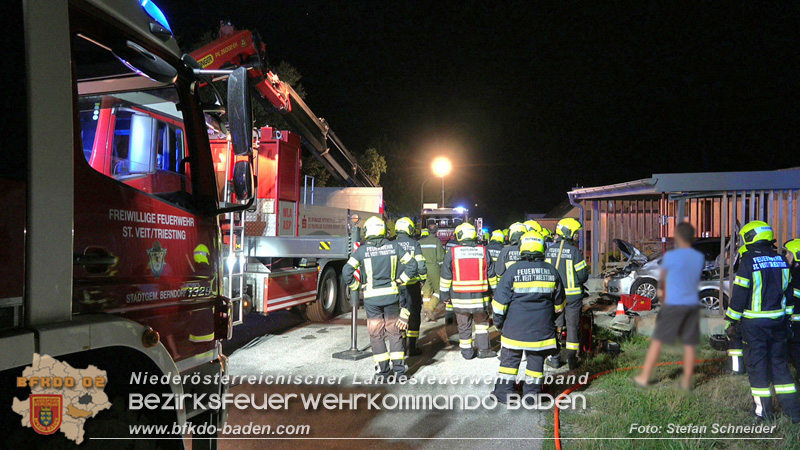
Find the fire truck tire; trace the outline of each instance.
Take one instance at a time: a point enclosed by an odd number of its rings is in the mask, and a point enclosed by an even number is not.
[[[334,269],[329,268],[324,271],[319,285],[319,289],[317,295],[317,300],[309,304],[306,310],[306,315],[309,320],[313,322],[324,322],[328,320],[332,317],[337,305],[337,300],[339,289],[339,285],[338,278]]]
[[[339,294],[337,303],[338,307],[339,314],[351,312],[352,306],[350,299],[350,291],[347,287],[340,275],[339,280]]]

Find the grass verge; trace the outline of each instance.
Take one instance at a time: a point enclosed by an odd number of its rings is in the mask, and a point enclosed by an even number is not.
[[[727,373],[724,361],[698,365],[695,378],[695,390],[688,394],[677,387],[683,370],[681,365],[662,366],[655,370],[653,386],[645,389],[639,388],[630,381],[630,377],[639,373],[638,369],[607,374],[594,381],[581,391],[586,396],[586,410],[561,410],[560,415],[562,446],[564,450],[612,449],[658,449],[679,450],[694,449],[769,450],[778,449],[800,449],[800,427],[781,415],[778,407],[775,431],[757,434],[714,432],[714,426],[759,424],[750,413],[752,401],[747,376],[735,376]],[[645,337],[634,337],[621,342],[623,352],[617,357],[601,354],[587,361],[579,372],[592,374],[611,369],[641,365],[650,342]],[[660,362],[682,360],[681,347],[664,346]],[[724,353],[711,349],[707,343],[698,348],[698,359],[712,359],[725,357]],[[633,423],[658,427],[654,432],[638,432],[630,429]],[[570,437],[594,438],[598,437],[619,438],[624,440],[569,440]],[[682,438],[675,440],[631,440],[636,437],[661,438]],[[669,430],[669,425],[698,427],[684,430]],[[549,434],[553,433],[553,414],[549,412]],[[561,392],[569,386],[552,386],[552,392]],[[554,449],[554,441],[545,441],[544,449]],[[744,436],[762,438],[755,440],[743,440]],[[782,440],[765,440],[766,436]]]

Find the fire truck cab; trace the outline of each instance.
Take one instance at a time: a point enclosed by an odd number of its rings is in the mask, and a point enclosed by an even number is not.
[[[239,172],[251,175],[240,177],[235,184],[239,204],[220,203],[204,113],[198,92],[202,78],[190,59],[183,58],[165,16],[151,0],[72,0],[63,2],[13,1],[5,8],[10,29],[2,44],[7,68],[20,71],[22,81],[8,92],[2,130],[15,144],[3,150],[0,166],[0,228],[3,241],[0,251],[0,403],[10,405],[13,398],[29,395],[13,383],[35,354],[47,354],[80,369],[93,365],[109,374],[105,390],[114,408],[99,413],[85,429],[87,442],[98,431],[128,437],[128,424],[222,424],[224,411],[187,403],[186,407],[133,413],[127,410],[128,394],[220,394],[228,390],[221,378],[227,367],[220,343],[232,333],[231,303],[221,292],[219,215],[252,205],[252,125],[246,71],[229,71],[228,105],[231,152],[242,159]],[[0,413],[6,437],[20,448],[56,447],[64,435],[42,436],[20,425],[19,416],[6,407]],[[178,376],[166,384],[138,385],[131,382],[132,373]],[[193,435],[194,449],[216,447],[213,435]],[[160,448],[184,448],[182,439],[159,441]]]

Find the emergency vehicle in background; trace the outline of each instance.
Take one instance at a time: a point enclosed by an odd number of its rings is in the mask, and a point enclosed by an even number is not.
[[[427,227],[433,224],[438,225],[437,237],[445,244],[452,239],[456,227],[463,223],[469,223],[469,210],[462,207],[448,208],[440,207],[435,203],[424,203],[421,215],[421,221],[422,227]],[[475,228],[480,231],[482,228],[482,224]]]
[[[358,165],[356,160],[323,119],[317,117],[291,87],[265,68],[264,46],[257,33],[246,30],[236,30],[229,24],[222,23],[218,39],[191,53],[203,70],[210,71],[246,67],[257,99],[270,109],[279,112],[294,131],[288,131],[265,127],[257,131],[254,170],[257,185],[253,207],[244,212],[229,213],[222,225],[224,249],[223,277],[225,293],[234,301],[234,324],[240,324],[248,312],[268,313],[298,306],[311,321],[325,321],[336,313],[351,310],[349,295],[341,277],[341,271],[353,248],[349,238],[355,217],[362,223],[370,216],[383,214],[383,192]],[[224,134],[211,128],[209,138],[222,197],[235,200],[235,192],[228,187],[239,177],[234,167],[241,158],[227,159],[229,142]],[[304,147],[345,187],[314,187],[314,178],[301,176],[301,154]]]

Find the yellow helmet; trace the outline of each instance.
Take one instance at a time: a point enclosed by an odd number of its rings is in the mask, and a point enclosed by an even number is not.
[[[762,221],[751,221],[742,227],[739,233],[742,237],[744,246],[746,246],[759,241],[763,241],[772,242],[774,239],[774,234],[770,225]]]
[[[463,223],[456,227],[454,234],[458,242],[461,242],[467,240],[474,240],[477,238],[477,234],[476,230],[474,226],[468,223]]]
[[[526,232],[520,239],[520,254],[526,253],[530,254],[537,253],[544,253],[544,247],[545,245],[543,236],[539,232],[534,230]]]
[[[566,239],[573,239],[576,234],[582,227],[581,223],[577,220],[573,218],[566,218],[559,221],[556,228],[556,234]]]
[[[788,252],[792,254],[796,262],[800,263],[800,239],[794,239],[785,243],[784,246]]]
[[[500,230],[494,230],[491,234],[490,242],[491,241],[496,241],[502,243],[505,241],[505,237],[504,233]]]
[[[527,232],[527,227],[521,223],[517,222],[510,225],[509,230],[509,241],[514,242],[518,242],[522,235]]]
[[[523,224],[527,229],[529,231],[537,231],[537,232],[541,233],[542,227],[537,221],[533,220],[526,220]]]
[[[380,218],[376,216],[373,216],[366,220],[364,227],[365,233],[365,238],[378,237],[384,237],[386,233],[386,229],[384,221]]]
[[[410,236],[414,234],[414,225],[412,220],[408,217],[404,217],[397,220],[395,224],[395,233],[404,233]]]
[[[423,237],[429,236],[430,234],[427,228],[423,228],[420,233],[420,236]]]
[[[503,235],[507,238],[509,235],[509,229],[507,228],[502,230]]]
[[[542,227],[542,230],[541,228],[540,233],[545,240],[552,240],[552,233],[548,228]]]
[[[210,252],[207,246],[203,244],[199,244],[199,245],[195,247],[193,254],[193,258],[195,262],[200,263],[206,264],[210,264],[209,259]]]

